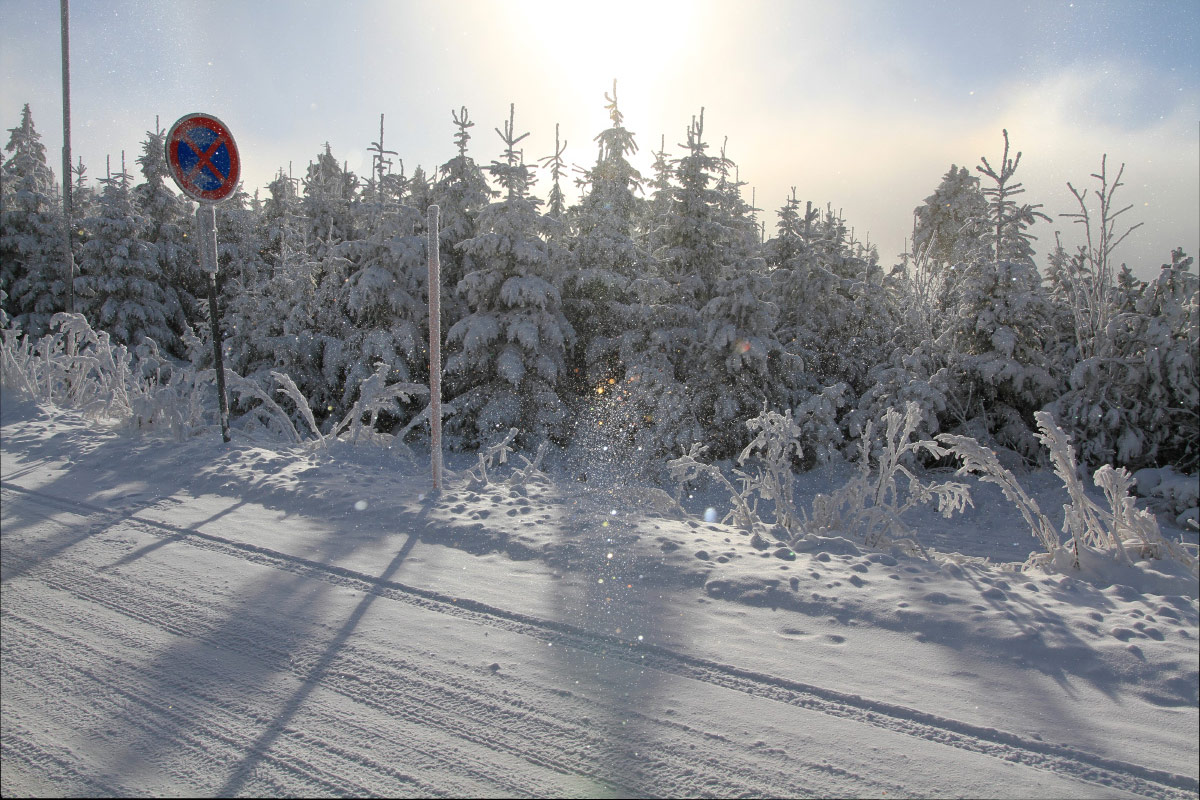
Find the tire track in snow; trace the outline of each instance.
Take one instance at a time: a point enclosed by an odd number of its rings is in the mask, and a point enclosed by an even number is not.
[[[427,739],[429,727],[449,730],[454,736],[494,751],[499,749],[565,775],[584,775],[609,786],[616,794],[645,794],[662,775],[633,774],[638,780],[628,786],[613,785],[604,777],[621,771],[605,754],[606,732],[580,728],[578,718],[597,713],[595,706],[574,710],[562,700],[547,696],[545,702],[526,701],[526,689],[504,698],[501,704],[492,699],[485,681],[472,675],[479,669],[466,666],[454,673],[426,669],[423,660],[398,659],[379,649],[343,645],[344,658],[337,659],[322,679],[323,687],[417,727]],[[794,774],[805,765],[781,758],[773,772],[751,765],[728,777],[728,758],[713,748],[735,749],[731,742],[709,742],[707,747],[666,742],[641,734],[644,749],[654,748],[668,774],[697,776],[673,793],[700,796],[719,777],[720,793],[752,793],[764,786],[780,787],[785,794],[815,794],[818,789],[799,783]],[[87,579],[87,570],[58,562],[51,575],[38,576],[39,582],[78,599],[81,604],[106,608],[151,626],[156,620],[141,609],[159,607],[157,592],[109,578],[110,587]],[[254,707],[231,707],[226,692],[209,693],[205,687],[155,679],[148,670],[141,670],[141,681],[180,696],[177,705],[194,705],[180,719],[193,718],[216,704],[236,717],[268,724],[269,719],[256,720]],[[270,662],[280,650],[267,626],[255,626],[254,637],[231,637],[222,632],[222,643],[238,640],[235,655],[266,651]],[[192,629],[192,636],[203,639],[208,630],[201,606],[193,619],[166,619],[157,626],[166,633]],[[48,637],[57,635],[34,622],[54,615],[58,604],[38,604],[16,619],[35,627]],[[555,785],[541,787],[528,776],[500,787],[511,793],[545,795],[554,791]],[[675,737],[712,738],[704,732],[632,713],[638,722],[672,729]],[[100,654],[105,662],[121,663],[123,676],[140,669],[132,662],[106,650]],[[314,656],[309,651],[296,657],[293,672],[303,676]],[[237,685],[240,667],[234,664],[229,675],[220,675],[222,686]],[[462,753],[450,761],[458,768],[471,765],[471,757]],[[81,639],[66,639],[59,647],[88,648]],[[361,731],[366,738],[396,732]],[[477,786],[463,788],[459,794],[480,793]],[[493,774],[487,784],[494,788],[501,782]],[[575,755],[569,759],[556,755],[566,749]],[[862,788],[861,778],[847,789]],[[105,629],[106,638],[118,637]],[[532,727],[530,717],[540,717]]]
[[[659,725],[674,732],[666,748],[652,733],[640,733],[643,749],[654,749],[660,769],[678,778],[671,787],[663,787],[661,772],[631,771],[604,748],[612,733],[579,725],[579,718],[599,715],[594,704],[580,709],[540,686],[545,701],[528,699],[529,692],[506,693],[501,703],[493,699],[495,677],[469,665],[437,664],[433,671],[423,666],[433,653],[414,653],[415,659],[399,658],[383,650],[346,643],[321,678],[322,686],[393,718],[409,722],[417,738],[429,739],[429,729],[450,731],[441,747],[452,749],[454,737],[494,753],[500,751],[569,777],[586,776],[598,787],[619,795],[665,793],[700,796],[731,793],[753,795],[768,786],[785,795],[809,795],[820,791],[801,782],[804,764],[780,757],[770,770],[753,763],[729,775],[729,752],[746,749],[674,723]],[[136,687],[125,701],[166,690],[180,708],[172,725],[203,717],[206,729],[211,727],[212,709],[265,726],[270,719],[255,719],[255,708],[230,705],[228,687],[238,688],[240,664],[212,678],[225,688],[225,692],[165,679],[110,647],[94,648],[87,640],[65,634],[91,609],[103,609],[171,635],[203,641],[215,632],[227,613],[192,585],[187,597],[197,605],[179,603],[177,584],[142,576],[134,583],[115,572],[97,571],[89,563],[61,556],[53,564],[31,569],[23,575],[73,599],[75,608],[55,595],[29,598],[6,612],[6,625],[30,625],[42,639],[60,640],[48,650],[76,651],[68,661],[99,660],[112,665]],[[237,633],[224,629],[219,641],[238,656],[256,656],[274,665],[285,662],[299,681],[318,658],[312,647],[293,654],[275,627],[256,624]],[[506,782],[486,760],[476,765],[486,779],[450,791],[455,794],[561,794],[561,784],[546,783],[527,773]],[[101,622],[93,617],[89,626],[104,635],[101,641],[118,642],[134,653],[152,645],[153,639]],[[293,774],[322,793],[339,790],[315,779],[310,768]],[[395,734],[395,730],[356,731],[347,744]],[[460,772],[472,766],[469,749],[445,761]],[[246,746],[247,734],[215,726],[226,735],[225,744]],[[850,793],[877,782],[850,776],[842,782]],[[6,650],[17,656],[29,655],[15,636],[6,642]],[[53,631],[43,626],[43,620],[62,618]],[[371,792],[341,787],[340,793],[367,794]],[[195,775],[180,776],[179,784],[188,785]],[[647,727],[660,721],[638,715]],[[337,723],[331,719],[319,724],[323,731]],[[212,745],[187,741],[202,751]],[[289,729],[288,741],[303,734]],[[438,780],[438,791],[446,791],[445,781]],[[144,709],[158,714],[161,704]],[[233,693],[243,696],[252,686]],[[422,794],[438,793],[429,786]],[[878,784],[895,791],[896,785]]]
[[[263,757],[310,787],[309,793],[366,795],[401,792],[396,779],[411,785],[414,781],[378,760],[361,756],[358,741],[380,742],[406,736],[416,747],[394,740],[387,747],[390,763],[417,764],[439,776],[437,784],[419,782],[411,793],[422,796],[445,793],[466,796],[494,793],[546,795],[558,788],[528,773],[512,775],[454,745],[455,737],[478,743],[482,737],[464,732],[429,713],[431,704],[417,692],[388,692],[388,699],[409,703],[410,708],[391,706],[381,701],[368,704],[389,718],[409,723],[407,728],[366,726],[357,714],[350,717],[330,711],[320,701],[306,711],[304,721],[295,720],[281,734],[276,747],[288,753],[299,742],[302,750],[323,750],[350,769],[334,769],[297,757],[281,762],[273,749]],[[203,662],[210,679],[203,684],[183,683],[109,647],[100,648],[66,631],[79,621],[79,615],[62,615],[60,603],[29,603],[30,609],[17,613],[6,611],[6,647],[10,662],[20,662],[23,654],[37,665],[37,654],[29,649],[45,649],[45,641],[72,655],[68,664],[103,662],[134,688],[127,691],[89,670],[73,667],[74,679],[52,687],[51,696],[70,692],[75,680],[83,679],[96,686],[88,692],[89,699],[109,693],[140,707],[143,712],[166,718],[161,731],[147,730],[148,735],[191,729],[202,719],[203,730],[218,741],[200,741],[184,736],[184,742],[202,753],[225,750],[229,761],[236,763],[275,718],[261,707],[286,705],[286,691],[270,690],[266,699],[261,684],[243,679],[244,661],[227,664]],[[175,618],[159,626],[140,609],[153,606],[157,594],[114,580],[103,586],[86,580],[86,569],[73,570],[59,562],[55,571],[63,579],[39,581],[88,605],[98,606],[167,632],[185,629],[192,620]],[[268,665],[275,660],[268,626],[255,626],[262,639],[226,637],[222,643],[236,643],[222,653],[249,658],[266,649]],[[376,779],[348,785],[344,780],[331,781],[321,775],[352,775],[368,771]],[[362,663],[338,663],[328,674],[334,676],[353,670],[367,671]],[[442,674],[439,681],[450,687],[462,686],[461,676]],[[22,649],[21,625],[39,634]],[[197,628],[189,638],[204,638],[205,620],[196,618]],[[304,664],[290,671],[297,684],[305,678]],[[474,708],[483,698],[466,696],[462,705]],[[147,699],[165,693],[171,697],[171,705]],[[454,784],[455,774],[465,774],[478,780]],[[294,782],[280,784],[289,795],[298,792]],[[52,629],[41,623],[57,616],[62,620]],[[196,775],[180,775],[180,785],[205,785],[187,782]],[[303,726],[321,730],[321,736],[306,735]],[[368,681],[363,684],[367,695],[379,690]],[[116,638],[106,625],[99,629],[109,640]],[[263,789],[252,784],[241,788],[259,793]]]
[[[606,634],[590,632],[567,623],[543,619],[432,590],[381,579],[351,570],[143,517],[122,516],[121,522],[159,536],[264,566],[405,603],[491,627],[537,638],[550,644],[598,654],[716,686],[818,712],[1038,769],[1066,778],[1147,797],[1194,798],[1200,786],[1195,778],[1124,762],[1058,744],[1047,743],[889,703],[766,674],[674,651],[654,644],[634,643]],[[115,510],[5,484],[3,488],[50,507],[89,514],[116,515]]]

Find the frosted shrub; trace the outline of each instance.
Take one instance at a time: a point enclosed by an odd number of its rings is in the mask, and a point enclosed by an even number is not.
[[[137,428],[154,428],[170,432],[179,440],[206,428],[213,422],[204,410],[212,405],[203,400],[211,388],[212,374],[181,368],[161,353],[156,342],[147,338],[132,353],[123,345],[114,345],[106,332],[93,330],[82,315],[59,313],[51,319],[51,333],[35,341],[12,328],[3,332],[2,372],[4,385],[23,389],[34,401],[77,409],[89,417],[117,420]]]
[[[409,401],[414,395],[428,394],[428,388],[417,384],[402,382],[387,385],[386,376],[390,368],[385,362],[379,362],[376,366],[374,373],[360,383],[358,397],[349,412],[333,429],[330,435],[335,438],[342,436],[352,443],[357,443],[361,437],[371,441],[390,443],[393,437],[382,438],[374,429],[381,411],[400,411],[400,403]],[[368,423],[363,425],[363,416],[369,417]]]
[[[870,547],[881,548],[895,545],[907,551],[925,554],[914,530],[903,521],[903,515],[915,507],[933,502],[940,513],[947,518],[973,504],[966,484],[949,482],[939,483],[921,481],[910,467],[923,452],[938,458],[948,455],[949,451],[935,442],[926,440],[909,441],[922,420],[920,407],[914,403],[908,403],[904,414],[889,408],[883,419],[885,429],[881,442],[876,437],[876,422],[869,422],[860,440],[859,472],[846,485],[828,495],[820,494],[814,497],[811,517],[804,522],[804,527],[813,533],[840,532],[850,534]]]
[[[743,483],[743,494],[754,492],[763,497],[774,501],[776,522],[794,536],[798,533],[801,514],[795,505],[792,463],[802,455],[800,440],[805,431],[793,420],[791,409],[782,414],[772,411],[766,411],[746,423],[754,438],[739,455],[738,463],[743,466],[751,456],[757,456],[754,474],[736,471]]]
[[[1015,504],[1046,552],[1032,555],[1025,566],[1050,566],[1065,557],[1073,569],[1081,567],[1081,551],[1088,550],[1108,554],[1115,559],[1128,562],[1131,551],[1141,558],[1174,559],[1197,574],[1197,560],[1182,543],[1172,542],[1164,536],[1151,512],[1135,507],[1136,499],[1129,493],[1135,481],[1123,467],[1102,466],[1093,474],[1093,482],[1104,494],[1109,508],[1104,508],[1088,496],[1081,480],[1074,447],[1049,412],[1039,411],[1035,415],[1039,429],[1038,438],[1049,451],[1052,467],[1068,491],[1069,502],[1063,506],[1064,515],[1061,531],[1067,538],[1066,546],[1061,545],[1055,527],[1041,511],[1036,502],[1025,493],[1011,473],[999,464],[994,454],[968,437],[944,435],[938,437],[962,463],[959,474],[974,473],[982,480],[999,485],[1007,498]]]
[[[670,478],[680,487],[704,477],[712,480],[721,485],[729,493],[734,509],[722,519],[722,523],[731,523],[749,530],[760,521],[757,514],[757,503],[752,498],[753,487],[745,484],[740,492],[725,476],[718,466],[700,461],[707,451],[707,447],[694,442],[688,452],[667,463]],[[679,502],[678,495],[675,502]]]
[[[512,444],[520,431],[516,428],[510,428],[506,435],[499,440],[482,448],[477,454],[477,464],[465,472],[466,478],[485,486],[495,483],[493,471],[498,466],[507,463],[509,456],[514,453]],[[540,469],[542,461],[549,447],[548,441],[542,440],[532,460],[519,453],[515,455],[525,463],[522,468],[513,470],[504,482],[513,485],[525,485],[535,480],[548,481],[547,477]]]
[[[909,403],[904,414],[890,408],[884,417],[885,432],[881,442],[877,437],[875,422],[869,422],[860,443],[859,473],[844,486],[828,495],[819,494],[814,498],[810,515],[797,507],[794,492],[793,460],[803,455],[800,441],[805,432],[788,411],[783,414],[767,411],[747,423],[755,437],[739,456],[739,465],[754,457],[753,471],[733,470],[742,488],[737,489],[717,466],[699,461],[706,449],[699,445],[668,464],[672,478],[680,484],[706,477],[723,486],[730,494],[733,510],[722,520],[748,529],[767,524],[759,515],[759,499],[774,501],[774,525],[794,545],[807,534],[848,534],[870,547],[883,548],[895,545],[914,553],[925,553],[914,532],[901,518],[911,509],[932,501],[946,518],[972,504],[968,488],[965,484],[922,482],[909,466],[923,451],[940,458],[950,452],[933,441],[909,441],[921,420],[921,409],[914,403]]]

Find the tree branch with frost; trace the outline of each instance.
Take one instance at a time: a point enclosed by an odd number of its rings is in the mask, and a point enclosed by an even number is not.
[[[1096,194],[1099,204],[1099,219],[1095,224],[1087,202],[1088,189],[1078,190],[1068,181],[1067,186],[1079,205],[1080,211],[1060,215],[1084,226],[1086,245],[1080,248],[1080,255],[1066,272],[1076,324],[1076,340],[1082,358],[1110,355],[1112,343],[1108,325],[1117,312],[1113,296],[1114,287],[1112,253],[1134,231],[1145,223],[1138,222],[1118,235],[1116,227],[1117,218],[1132,208],[1132,204],[1114,211],[1114,200],[1125,166],[1123,162],[1112,184],[1108,182],[1105,153],[1102,157],[1100,172],[1090,175],[1100,183]],[[1083,261],[1090,265],[1090,269],[1083,269]]]
[[[747,503],[746,496],[730,483],[718,467],[698,460],[707,452],[707,447],[698,443],[693,443],[688,452],[668,462],[667,466],[670,477],[678,486],[697,480],[703,476],[711,479],[722,485],[729,494],[735,508],[721,522],[731,521],[736,525],[751,531],[755,522],[759,521],[755,512]]]

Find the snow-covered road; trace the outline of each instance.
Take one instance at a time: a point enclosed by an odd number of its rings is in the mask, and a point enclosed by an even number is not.
[[[141,476],[117,460],[90,456],[84,433],[23,439],[8,427],[3,461],[2,778],[3,795],[753,796],[1196,797],[1195,741],[1179,735],[1196,717],[1188,706],[1156,709],[1115,687],[1009,664],[895,632],[711,599],[702,592],[602,570],[562,570],[538,559],[516,560],[503,553],[475,554],[428,540],[426,512],[381,519],[325,515],[258,501],[246,487],[194,492],[183,486],[186,467],[163,482],[164,455],[146,451]]]

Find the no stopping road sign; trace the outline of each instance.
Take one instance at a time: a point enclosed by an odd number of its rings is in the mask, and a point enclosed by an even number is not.
[[[203,203],[217,203],[227,198],[237,187],[240,176],[240,159],[234,139],[226,126],[217,118],[207,114],[193,113],[180,118],[170,129],[166,138],[166,158],[172,177],[185,194]]]

